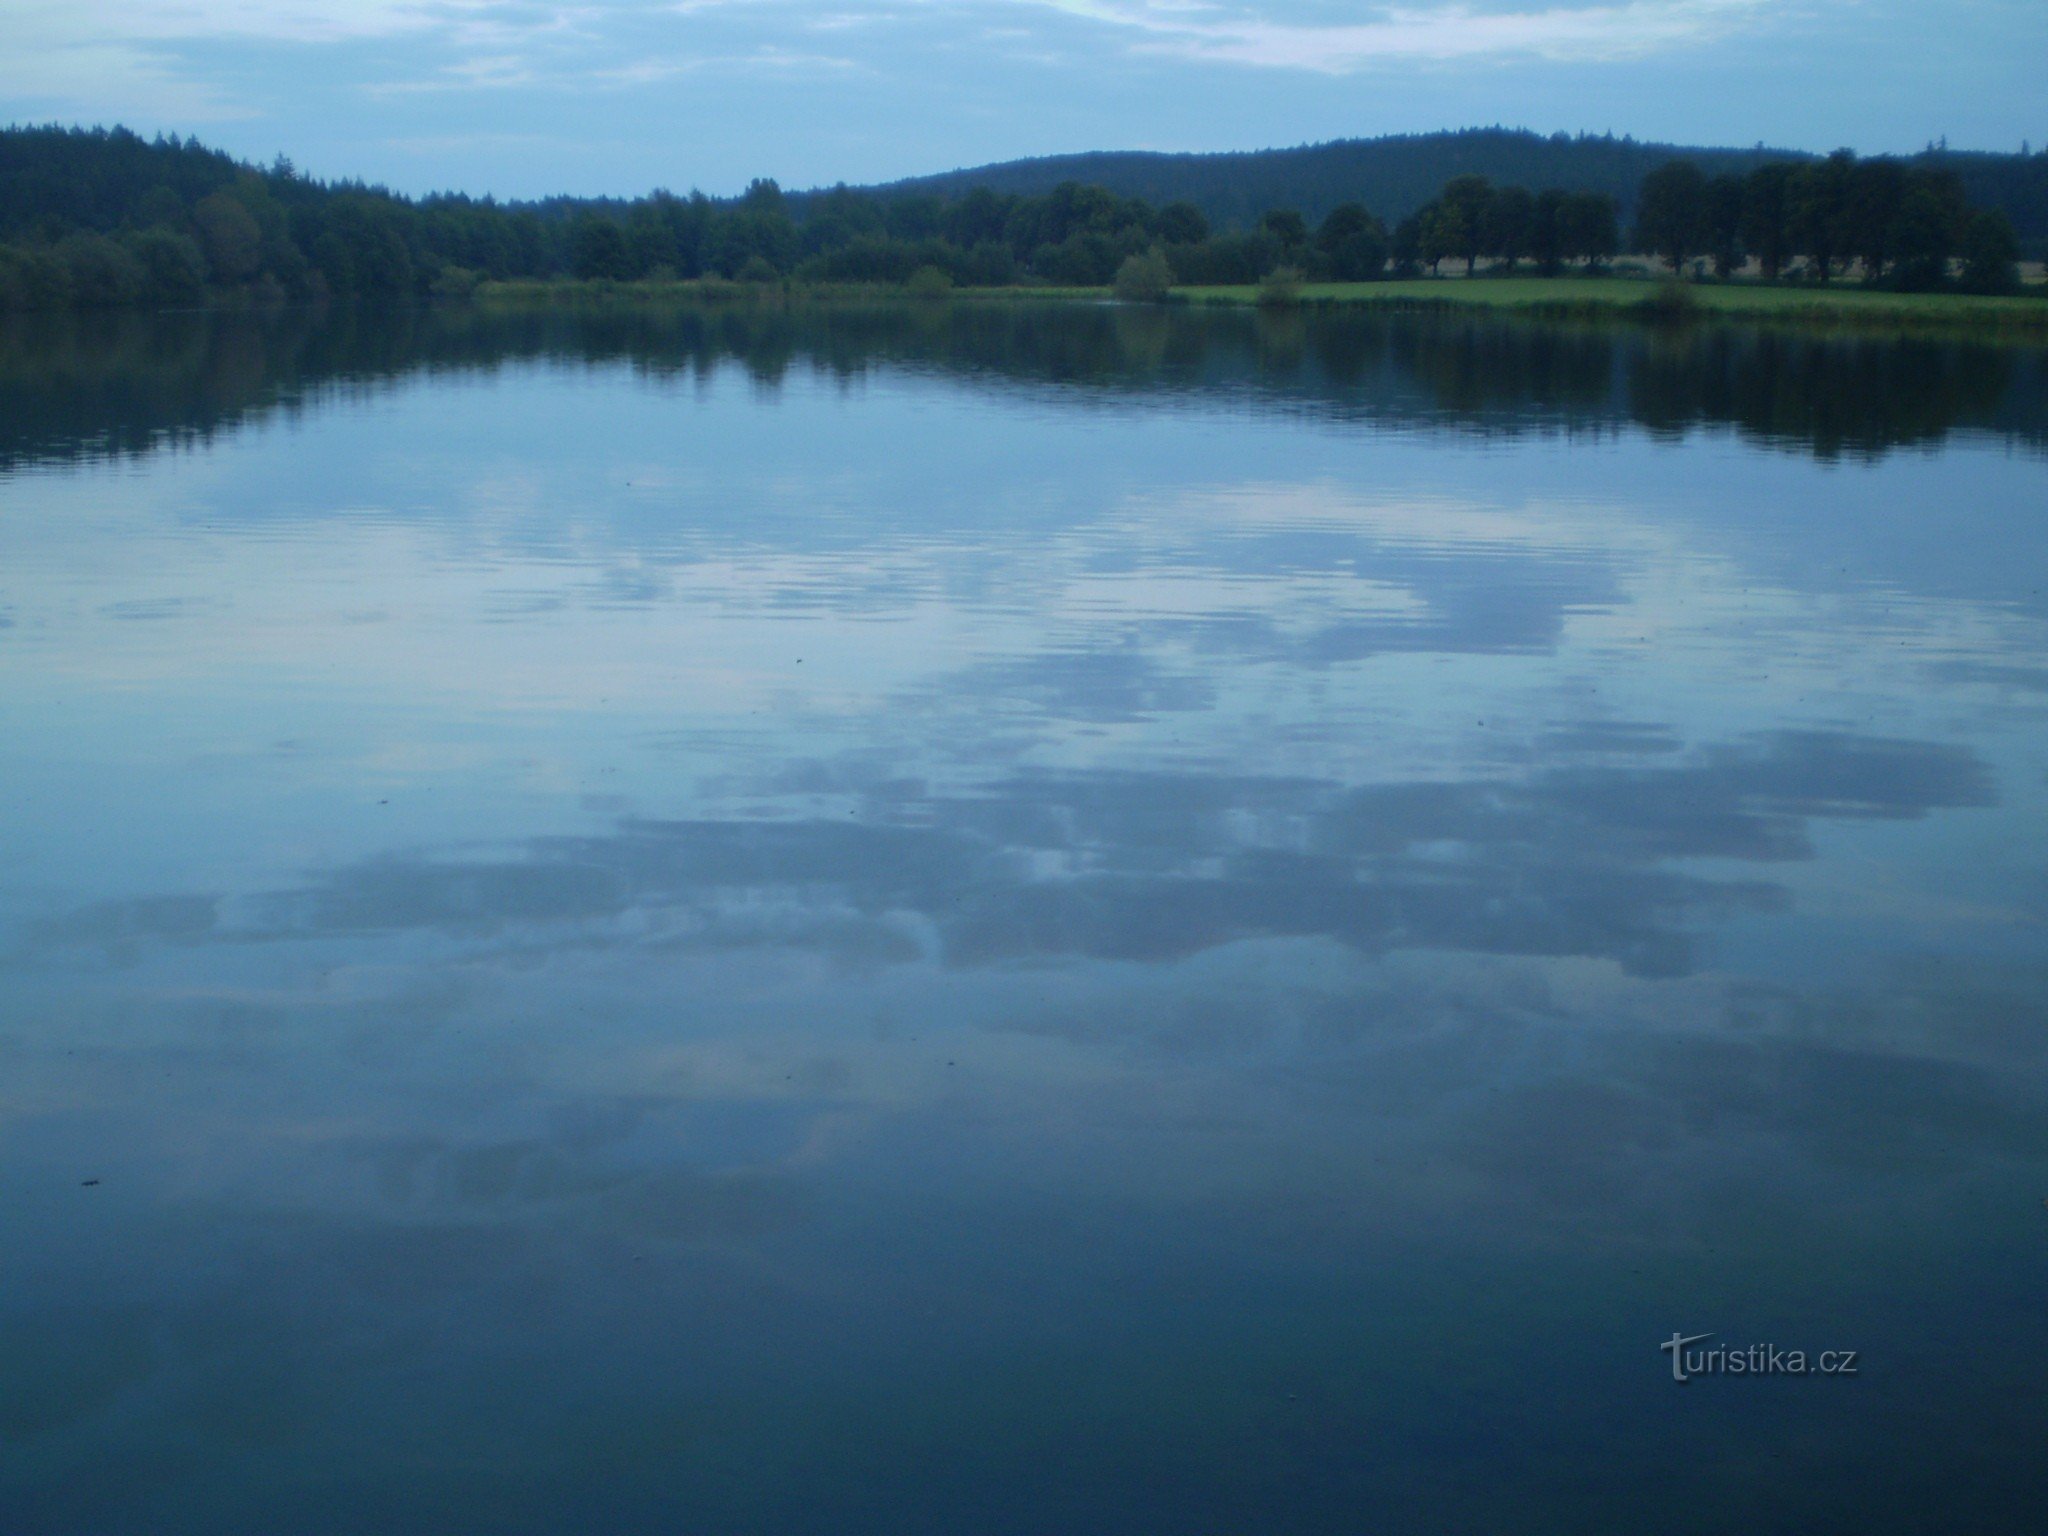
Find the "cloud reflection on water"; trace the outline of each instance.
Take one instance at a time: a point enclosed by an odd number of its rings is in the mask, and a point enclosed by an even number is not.
[[[1765,1511],[1793,1526],[1951,1508],[1914,1481],[1930,1458],[2012,1508],[2040,1483],[2025,1416],[2044,1325],[2027,1278],[2045,1104],[2043,886],[2027,855],[2040,799],[2038,562],[2016,509],[2042,436],[2036,359],[1929,345],[1093,312],[793,315],[744,311],[687,316],[267,318],[171,328],[155,361],[74,343],[9,423],[1,686],[23,725],[0,742],[13,817],[0,850],[0,1215],[0,1369],[0,1508],[49,1530],[156,1529],[1168,1529],[1517,1528],[1539,1506],[1581,1529],[1628,1523],[1650,1481],[1675,1513]],[[1853,1395],[1673,1396],[1653,1344],[1680,1323],[1866,1347],[1881,1364]],[[1770,1452],[1803,1469],[1794,1487],[1754,1482]]]

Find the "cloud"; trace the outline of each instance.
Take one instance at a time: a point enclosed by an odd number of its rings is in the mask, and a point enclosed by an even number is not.
[[[5,103],[5,115],[20,119],[79,113],[94,115],[118,104],[118,116],[130,120],[140,119],[187,124],[224,121],[253,115],[208,83],[179,77],[172,62],[141,46],[76,38],[21,37],[0,52],[0,103]]]
[[[892,25],[886,53],[862,60],[805,46],[822,33],[852,41],[881,24],[917,24],[925,49],[955,54],[963,46],[1011,64],[1065,66],[1120,36],[1128,54],[1227,66],[1342,74],[1403,62],[1530,58],[1555,61],[1620,61],[1708,41],[1767,14],[1761,0],[1628,0],[1622,4],[1493,8],[1466,3],[1393,5],[1361,19],[1288,4],[1229,5],[1151,0],[858,0],[830,5],[801,0],[689,0],[657,8],[603,0],[567,5],[509,0],[232,0],[206,4],[178,0],[139,6],[82,0],[74,4],[35,4],[10,17],[8,58],[0,64],[0,98],[13,107],[201,121],[246,113],[228,94],[236,66],[224,55],[254,47],[313,50],[386,42],[375,61],[357,61],[354,84],[370,91],[492,89],[591,82],[617,86],[657,86],[681,75],[706,71],[828,73],[900,60],[918,46]]]
[[[1196,0],[992,0],[985,4],[947,5],[925,0],[884,0],[870,5],[845,5],[808,17],[800,0],[681,0],[674,12],[693,16],[743,11],[793,16],[801,29],[846,29],[885,20],[960,11],[986,11],[992,23],[978,32],[983,41],[1044,57],[1042,28],[1004,23],[1034,11],[1133,34],[1132,51],[1208,62],[1340,74],[1388,62],[1523,57],[1557,61],[1618,61],[1712,40],[1768,13],[1764,0],[1631,0],[1618,4],[1489,7],[1465,3],[1391,5],[1359,21],[1355,7],[1339,7],[1340,20],[1318,20],[1317,7],[1285,4],[1228,5]]]
[[[281,0],[277,3],[231,0],[198,4],[169,0],[143,5],[111,4],[104,0],[79,0],[75,3],[30,5],[9,19],[15,50],[71,46],[111,46],[115,37],[132,46],[156,42],[251,40],[313,44],[386,37],[402,32],[444,28],[468,21],[485,21],[500,8],[457,0]]]
[[[257,20],[246,7],[226,6],[218,17],[207,17],[186,5],[116,7],[94,0],[8,8],[6,49],[0,51],[0,116],[23,121],[43,116],[105,118],[131,123],[196,124],[255,116],[246,104],[231,99],[205,69],[179,56],[182,44],[249,37],[248,24]],[[276,29],[295,9],[281,5],[269,13],[270,30],[252,35],[275,38],[292,36]],[[381,7],[365,6],[365,15],[374,15]]]
[[[1288,20],[1265,6],[1233,13],[1216,6],[1106,0],[1037,0],[1055,10],[1146,34],[1140,50],[1203,61],[1338,74],[1392,62],[1522,57],[1554,61],[1616,62],[1718,38],[1764,12],[1763,0],[1636,0],[1620,5],[1489,11],[1465,4],[1389,7],[1371,21],[1331,23]]]
[[[229,98],[224,80],[235,71],[227,51],[261,47],[315,50],[404,39],[458,56],[445,67],[477,84],[526,83],[525,54],[540,42],[575,34],[605,12],[596,8],[474,0],[230,0],[201,4],[169,0],[137,6],[100,0],[29,5],[8,17],[8,48],[0,63],[0,100],[8,108],[92,114],[110,111],[123,120],[201,121],[257,115],[248,105]]]

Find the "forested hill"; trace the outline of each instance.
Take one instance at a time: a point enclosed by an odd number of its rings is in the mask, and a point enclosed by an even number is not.
[[[655,191],[642,198],[503,203],[451,193],[414,199],[376,187],[306,178],[286,160],[254,167],[189,140],[54,126],[0,129],[0,311],[251,301],[459,298],[486,280],[818,282],[862,284],[1110,286],[1155,298],[1175,286],[1253,285],[1271,277],[1355,283],[1437,269],[1444,260],[1598,271],[1623,250],[1653,253],[1674,272],[1699,257],[1725,278],[1754,256],[1765,277],[1827,282],[1855,266],[1868,284],[2000,293],[2018,288],[2016,225],[2038,245],[2048,228],[2038,191],[2048,156],[1924,156],[1915,164],[1842,153],[1804,162],[1756,151],[1706,151],[1680,158],[1622,140],[1556,140],[1492,131],[1274,153],[1207,157],[1098,157],[959,173],[954,181],[786,196],[774,181],[758,180],[737,200]],[[1135,192],[1106,189],[1125,164],[1166,165],[1188,180],[1124,181]],[[1454,172],[1443,184],[1375,181],[1390,145],[1403,178]],[[1973,206],[1963,172],[1999,169],[1999,186]],[[1029,169],[1044,190],[1012,190],[1002,179]],[[1629,232],[1620,207],[1643,203]]]
[[[907,179],[873,188],[880,193],[957,195],[977,186],[1009,194],[1039,194],[1067,181],[1091,184],[1157,205],[1191,202],[1218,226],[1249,226],[1268,208],[1296,208],[1313,223],[1343,202],[1361,202],[1391,224],[1427,204],[1454,175],[1482,174],[1497,184],[1532,188],[1558,186],[1614,196],[1626,218],[1632,218],[1637,190],[1647,172],[1675,158],[1689,159],[1708,174],[1744,173],[1769,160],[1812,158],[1797,151],[1676,146],[1606,136],[1551,134],[1492,128],[1338,141],[1285,149],[1203,154],[1100,152],[1027,159]],[[2004,210],[2030,248],[2048,242],[2048,146],[2031,155],[1929,150],[1909,160],[1956,172],[1972,205]]]

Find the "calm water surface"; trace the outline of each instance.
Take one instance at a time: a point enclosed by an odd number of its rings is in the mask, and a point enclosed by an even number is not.
[[[2048,370],[2041,353],[1913,341],[996,306],[941,309],[131,320],[0,333],[0,1529],[13,1533],[2016,1531],[2048,1505],[2048,864]],[[1855,1376],[1672,1377],[1671,1335],[1857,1355]]]

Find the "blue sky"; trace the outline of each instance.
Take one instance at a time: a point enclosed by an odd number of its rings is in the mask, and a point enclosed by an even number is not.
[[[655,185],[730,193],[762,173],[791,186],[880,179],[1028,155],[1096,148],[1236,149],[1479,124],[1620,133],[1665,140],[1904,150],[1945,134],[1953,146],[2008,149],[2048,141],[2048,0],[1403,0],[1387,5],[1314,0],[273,0],[0,0],[0,119],[101,122],[191,133],[253,158],[284,152],[315,175],[360,175],[413,192],[448,187],[507,195],[641,191]]]

